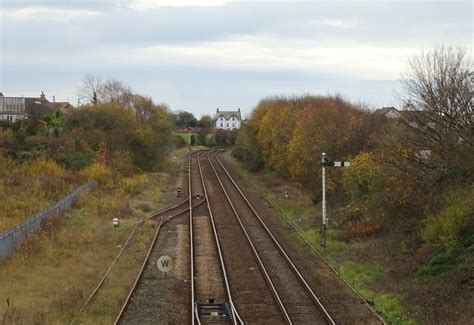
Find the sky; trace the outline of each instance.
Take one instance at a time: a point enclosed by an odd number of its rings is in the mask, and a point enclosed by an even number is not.
[[[87,73],[122,80],[131,86],[135,92],[152,97],[156,103],[165,103],[173,110],[188,110],[197,116],[214,113],[216,109],[233,110],[240,108],[247,117],[260,99],[270,96],[326,95],[337,93],[352,101],[365,104],[372,108],[387,106],[399,107],[403,90],[400,78],[407,70],[408,59],[441,45],[463,46],[472,59],[473,37],[473,6],[471,1],[317,1],[173,0],[47,0],[0,0],[0,91],[6,96],[39,96],[42,90],[50,100],[77,102],[76,90]]]

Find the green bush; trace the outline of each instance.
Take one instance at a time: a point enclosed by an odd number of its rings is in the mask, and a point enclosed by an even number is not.
[[[187,144],[187,143],[184,138],[180,135],[175,135],[174,138],[174,142],[175,146],[179,148],[182,147],[186,146]]]
[[[249,124],[243,124],[242,128],[237,137],[236,142],[237,146],[232,152],[232,154],[236,159],[242,163],[247,170],[252,171],[256,171],[260,170],[264,168],[264,161],[260,150],[257,144],[256,136],[256,132],[254,128]]]
[[[444,252],[433,257],[424,265],[418,270],[417,275],[422,277],[429,276],[440,276],[448,273],[452,270],[459,264],[460,260],[459,250],[453,250]]]
[[[467,239],[469,235],[473,233],[474,203],[474,188],[467,190],[462,190],[449,194],[445,200],[444,207],[438,212],[428,216],[424,222],[424,227],[422,230],[422,237],[426,244],[436,249],[445,250],[452,249],[461,245],[463,240]]]

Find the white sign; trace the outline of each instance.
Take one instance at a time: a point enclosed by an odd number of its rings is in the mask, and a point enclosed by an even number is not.
[[[171,257],[164,255],[159,258],[157,262],[157,266],[160,271],[166,273],[172,270],[173,268],[173,262],[171,258]]]
[[[334,164],[335,167],[348,167],[350,166],[350,162],[344,161],[335,161]]]

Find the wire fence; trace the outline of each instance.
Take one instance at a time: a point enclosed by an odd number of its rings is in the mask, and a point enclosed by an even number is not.
[[[12,255],[15,250],[25,238],[26,236],[35,231],[38,230],[43,220],[53,215],[61,212],[71,207],[78,198],[82,192],[95,187],[98,183],[91,181],[79,187],[73,192],[68,195],[61,200],[41,211],[17,225],[11,228],[0,235],[0,262]]]

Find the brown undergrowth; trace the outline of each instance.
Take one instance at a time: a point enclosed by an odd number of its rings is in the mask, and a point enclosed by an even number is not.
[[[77,324],[110,324],[117,313],[133,282],[156,226],[155,221],[148,221],[140,227],[107,279],[103,287],[82,314],[78,314],[80,309],[91,292],[118,252],[136,223],[172,201],[174,192],[168,188],[175,172],[171,163],[167,173],[150,173],[114,179],[113,183],[105,182],[93,191],[83,194],[74,208],[61,215],[51,218],[43,224],[41,230],[28,238],[13,256],[0,264],[0,324],[67,324],[73,321]],[[115,215],[121,217],[120,227],[116,228],[112,227],[112,219]]]

